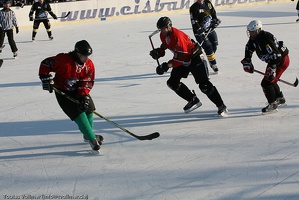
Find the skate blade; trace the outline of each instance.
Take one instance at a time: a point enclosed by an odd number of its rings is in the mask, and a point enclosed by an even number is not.
[[[275,113],[279,112],[278,111],[278,109],[274,109],[276,110],[266,111],[268,112],[262,112],[262,115],[267,115]]]
[[[218,115],[222,117],[227,117],[228,115],[228,110],[226,109],[225,111],[219,114]]]
[[[187,110],[185,110],[185,114],[187,114],[200,107],[201,105],[202,107],[202,103],[200,102],[194,105],[194,106]]]

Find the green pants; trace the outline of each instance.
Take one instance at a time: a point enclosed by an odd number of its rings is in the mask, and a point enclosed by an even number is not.
[[[90,140],[90,141],[95,139],[96,138],[94,133],[93,130],[93,113],[86,114],[85,112],[82,112],[79,116],[74,119],[75,123],[77,124],[79,129],[83,134],[85,139]]]

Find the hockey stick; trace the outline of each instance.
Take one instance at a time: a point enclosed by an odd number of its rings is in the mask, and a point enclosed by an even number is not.
[[[140,140],[151,140],[156,138],[160,136],[159,132],[155,132],[148,135],[142,136],[136,135],[119,125],[113,121],[96,112],[97,111],[92,111],[93,113],[103,119],[120,129],[134,137]],[[65,97],[71,101],[77,104],[79,104],[79,102],[75,99],[55,87],[53,87],[53,90],[59,94]]]
[[[161,31],[159,29],[153,32],[153,33],[149,35],[149,39],[153,50],[154,50],[154,46],[151,38],[153,37],[151,36],[153,36],[159,32]],[[158,66],[160,66],[159,60],[157,58],[156,62],[157,61]]]
[[[294,83],[290,83],[281,79],[275,77],[275,80],[279,81],[288,85],[295,87],[297,87],[298,83],[298,79],[296,76],[296,79]],[[262,75],[264,75],[266,74],[258,70],[254,69],[253,71],[258,73]]]
[[[69,16],[71,12],[69,10],[65,16],[57,17],[58,18],[65,18]],[[40,20],[51,19],[55,19],[53,18],[49,18],[45,17],[47,18],[36,18],[33,20]]]

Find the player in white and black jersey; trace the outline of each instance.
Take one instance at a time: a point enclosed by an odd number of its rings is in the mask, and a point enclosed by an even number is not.
[[[14,26],[16,29],[16,33],[20,32],[19,31],[17,20],[14,12],[10,8],[10,4],[11,4],[10,0],[6,0],[3,5],[4,7],[0,12],[0,52],[1,54],[5,35],[6,34],[8,38],[8,42],[11,48],[14,57],[17,57],[17,53],[18,49],[14,40],[13,34],[13,30]]]

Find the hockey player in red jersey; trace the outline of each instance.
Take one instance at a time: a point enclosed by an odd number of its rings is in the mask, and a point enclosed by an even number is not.
[[[285,99],[277,83],[279,79],[283,73],[288,67],[290,62],[288,54],[289,51],[282,41],[277,41],[274,35],[269,32],[262,30],[262,22],[259,20],[252,20],[247,26],[247,31],[249,38],[245,48],[245,58],[240,62],[243,64],[243,68],[245,72],[252,73],[254,72],[254,67],[251,61],[252,56],[255,51],[259,59],[267,63],[267,66],[265,71],[265,75],[261,83],[262,88],[266,98],[267,98],[268,104],[265,108],[262,109],[262,113],[272,112],[277,110],[278,106],[285,103]]]
[[[200,90],[218,107],[218,114],[221,115],[227,112],[226,107],[217,89],[209,80],[207,66],[205,66],[201,59],[202,53],[200,45],[191,40],[188,35],[174,27],[172,25],[170,18],[166,17],[161,17],[157,23],[157,28],[161,30],[160,37],[162,43],[160,47],[153,50],[149,52],[153,59],[158,59],[165,55],[165,50],[168,49],[174,53],[173,58],[167,62],[163,63],[156,68],[156,73],[160,75],[164,74],[170,68],[172,68],[171,74],[169,80],[168,78],[167,84],[177,95],[184,99],[188,102],[184,109],[185,113],[188,113],[202,105],[194,92],[192,93],[187,86],[183,83],[181,81],[182,78],[187,78],[190,71],[191,72],[196,82],[199,86]]]
[[[42,82],[42,86],[44,90],[48,90],[51,94],[53,91],[53,86],[79,102],[79,104],[73,102],[64,96],[56,92],[55,91],[56,98],[60,106],[67,116],[77,124],[84,136],[84,140],[89,142],[93,150],[99,150],[103,139],[102,135],[95,135],[93,131],[93,111],[95,110],[95,106],[91,97],[89,94],[94,84],[95,72],[94,63],[88,58],[92,53],[92,48],[86,40],[76,42],[74,50],[68,53],[61,53],[55,56],[46,58],[41,62],[39,70],[39,76]],[[55,73],[55,77],[53,79],[51,73]]]

